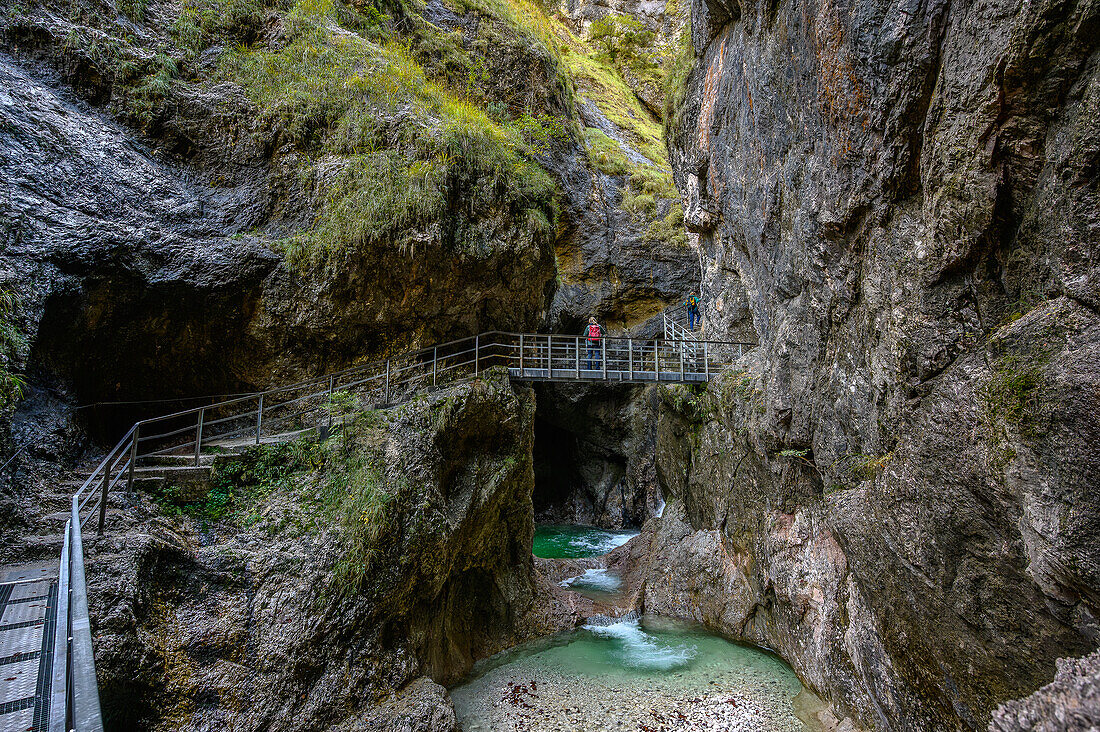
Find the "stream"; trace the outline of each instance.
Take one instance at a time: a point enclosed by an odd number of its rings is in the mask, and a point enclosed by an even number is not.
[[[449,691],[463,732],[486,732],[504,730],[539,732],[668,732],[672,730],[712,730],[756,732],[816,732],[822,729],[815,714],[825,705],[804,687],[787,664],[766,651],[728,641],[693,623],[662,617],[630,613],[621,617],[595,616],[587,619],[582,627],[506,651],[476,664],[470,677]],[[545,525],[537,527],[532,553],[543,558],[588,558],[603,555],[634,537],[635,532],[607,531],[591,527]],[[610,597],[621,590],[622,578],[607,569],[593,568],[561,581],[563,587],[590,597]]]
[[[637,531],[623,530],[613,531],[587,526],[557,525],[540,525],[536,527],[532,552],[536,557],[553,559],[570,558],[587,558],[603,555],[624,544],[639,533]]]
[[[470,679],[450,691],[463,732],[485,732],[502,730],[615,732],[619,731],[714,730],[765,732],[802,732],[821,729],[809,721],[822,703],[807,692],[786,663],[764,651],[732,643],[689,623],[659,617],[630,615],[618,619],[594,618],[577,630],[503,653],[476,666]]]

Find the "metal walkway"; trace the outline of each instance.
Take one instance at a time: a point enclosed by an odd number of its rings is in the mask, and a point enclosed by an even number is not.
[[[403,354],[301,382],[139,422],[133,425],[74,495],[59,569],[23,583],[25,568],[15,572],[21,584],[0,584],[0,605],[5,612],[0,631],[0,660],[7,680],[0,703],[0,732],[33,730],[101,732],[102,724],[91,642],[81,529],[94,518],[99,534],[104,528],[109,493],[121,484],[131,487],[138,464],[171,459],[176,470],[203,464],[203,450],[235,445],[268,443],[320,430],[355,412],[398,404],[422,392],[477,378],[494,369],[515,381],[559,381],[637,383],[704,383],[740,358],[753,345],[702,340],[665,318],[665,329],[677,338],[645,339],[491,332]]]
[[[46,732],[49,721],[54,651],[53,644],[57,602],[57,564],[51,563],[0,568],[0,732]]]

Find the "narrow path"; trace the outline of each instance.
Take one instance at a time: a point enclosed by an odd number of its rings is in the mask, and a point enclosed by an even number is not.
[[[53,563],[36,563],[0,568],[0,732],[37,732],[46,730],[48,726],[53,656],[53,629],[56,622],[57,578],[58,567]]]

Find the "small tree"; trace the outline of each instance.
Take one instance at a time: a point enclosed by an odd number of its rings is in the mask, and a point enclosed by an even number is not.
[[[649,50],[656,34],[635,17],[621,15],[607,15],[593,22],[589,29],[589,40],[598,48],[601,58],[622,70],[627,67],[636,72],[640,72],[657,67]]]

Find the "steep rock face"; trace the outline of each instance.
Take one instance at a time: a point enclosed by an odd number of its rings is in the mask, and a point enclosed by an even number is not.
[[[1090,486],[1099,480],[1097,379],[1100,277],[1096,257],[1098,192],[1096,114],[1100,98],[1099,14],[1096,8],[1057,2],[1024,9],[1011,3],[963,7],[936,2],[913,8],[872,0],[848,5],[694,3],[692,37],[697,58],[669,146],[689,226],[701,234],[704,313],[711,335],[735,331],[742,317],[727,304],[746,301],[762,346],[736,371],[711,387],[701,410],[683,410],[661,430],[658,472],[685,507],[683,554],[668,560],[690,566],[693,542],[711,542],[724,556],[708,580],[677,594],[700,599],[714,624],[777,648],[810,683],[865,726],[883,729],[981,729],[998,703],[1030,692],[1052,677],[1056,657],[1082,654],[1096,646],[1100,556],[1095,541],[1100,504]]]
[[[529,391],[517,394],[499,374],[383,413],[367,413],[324,447],[327,456],[318,474],[307,472],[237,508],[229,519],[210,523],[163,516],[142,500],[112,520],[128,523],[90,546],[89,577],[97,661],[105,710],[117,729],[397,729],[452,730],[455,718],[445,691],[436,684],[457,681],[474,661],[525,639],[571,625],[573,616],[558,607],[532,570],[531,452],[534,399]],[[356,467],[334,497],[326,476],[334,460]],[[308,466],[321,448],[305,446]],[[365,492],[343,503],[343,492]],[[379,514],[374,498],[388,496]],[[363,545],[363,530],[377,532]]]
[[[197,5],[154,3],[132,19],[101,0],[83,0],[75,10],[48,2],[0,18],[5,88],[0,152],[4,175],[1,283],[20,295],[20,319],[32,345],[24,366],[39,383],[71,389],[77,402],[156,399],[252,389],[335,368],[369,356],[489,330],[573,329],[592,313],[617,326],[636,325],[681,297],[697,278],[697,256],[688,246],[656,247],[648,225],[671,211],[672,201],[662,199],[650,216],[622,208],[629,175],[598,170],[578,133],[578,119],[621,140],[622,154],[651,163],[631,147],[630,137],[585,97],[574,99],[563,62],[514,25],[454,3],[430,2],[422,10],[385,19],[394,27],[371,32],[408,33],[423,63],[448,86],[460,77],[474,101],[506,120],[561,120],[561,131],[528,152],[559,183],[558,205],[545,190],[515,194],[529,210],[505,200],[537,175],[457,171],[429,191],[434,210],[369,246],[338,249],[331,240],[366,214],[355,208],[386,193],[382,189],[352,200],[312,246],[342,251],[319,267],[286,260],[282,250],[326,218],[365,149],[396,153],[400,159],[421,153],[400,148],[412,130],[467,124],[439,118],[424,100],[381,112],[362,102],[379,136],[346,150],[317,142],[337,138],[357,122],[332,124],[331,89],[310,90],[319,110],[313,119],[285,100],[298,94],[294,85],[272,100],[258,96],[287,79],[250,76],[227,61],[238,42],[255,54],[273,54],[269,66],[288,63],[277,55],[296,33],[279,9],[256,2],[211,19],[189,40]],[[447,161],[485,156],[476,130]],[[330,44],[354,35],[328,20]]]

